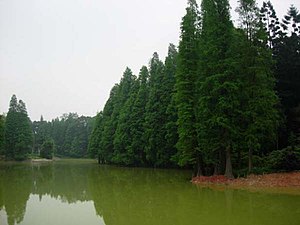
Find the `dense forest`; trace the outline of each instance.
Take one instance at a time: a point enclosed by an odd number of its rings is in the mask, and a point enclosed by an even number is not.
[[[260,10],[254,0],[240,0],[236,11],[238,15],[238,24],[234,26],[230,14],[230,6],[228,0],[202,0],[200,8],[195,0],[189,0],[185,15],[182,19],[180,40],[178,48],[170,44],[168,54],[163,62],[155,52],[147,67],[143,66],[137,76],[127,67],[120,82],[113,87],[103,110],[97,114],[95,126],[90,138],[89,147],[90,156],[98,158],[99,163],[103,163],[132,166],[169,167],[181,166],[189,168],[193,167],[196,175],[224,174],[228,177],[250,173],[300,169],[299,131],[300,97],[300,14],[294,6],[290,6],[282,21],[277,18],[276,13],[270,1],[264,3]]]
[[[50,140],[54,143],[54,155],[61,157],[73,157],[77,158],[86,157],[88,156],[87,146],[88,148],[88,140],[93,128],[94,118],[83,116],[78,116],[77,113],[71,113],[67,114],[63,114],[60,118],[53,119],[52,121],[46,121],[41,117],[40,121],[34,121],[32,124],[34,135],[34,146],[33,151],[38,154],[43,148],[43,144]]]
[[[87,157],[88,153],[87,149],[89,136],[93,128],[94,118],[82,116],[79,117],[76,113],[72,113],[66,114],[49,122],[44,120],[42,115],[40,121],[31,122],[28,116],[25,104],[22,100],[17,101],[17,96],[13,95],[10,101],[9,110],[6,116],[0,115],[0,155],[5,155],[6,159],[23,160],[31,156],[32,157],[40,156],[44,158],[52,158],[54,155],[60,157],[73,157],[78,158],[83,157]]]
[[[62,157],[88,157],[97,158],[100,163],[130,166],[157,167],[169,168],[174,167],[194,168],[194,175],[224,174],[229,178],[246,174],[276,171],[287,171],[300,169],[300,29],[300,14],[294,6],[290,6],[282,20],[278,19],[271,2],[264,2],[260,9],[254,0],[238,0],[239,5],[236,10],[238,16],[237,25],[232,22],[230,14],[230,6],[228,0],[202,0],[200,7],[195,0],[188,0],[186,11],[181,23],[181,32],[179,46],[169,44],[168,55],[164,60],[160,59],[158,53],[153,54],[148,66],[142,66],[138,75],[134,75],[130,68],[126,68],[119,83],[114,85],[103,110],[93,118],[70,113],[50,121],[45,121],[42,116],[40,121],[31,122],[27,114],[25,103],[12,95],[8,113],[0,116],[0,154],[9,159],[22,160],[31,155],[38,155],[45,158],[50,158],[54,155]]]

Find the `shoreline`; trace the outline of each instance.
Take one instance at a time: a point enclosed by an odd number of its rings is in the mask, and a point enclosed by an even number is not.
[[[224,176],[216,176],[206,177],[204,176],[194,177],[191,182],[199,186],[204,187],[210,187],[208,188],[223,190],[229,188],[229,189],[246,190],[254,192],[267,192],[274,193],[291,194],[300,195],[300,171],[295,172],[279,173],[275,173],[260,175],[254,175],[252,174],[244,178],[229,179]]]

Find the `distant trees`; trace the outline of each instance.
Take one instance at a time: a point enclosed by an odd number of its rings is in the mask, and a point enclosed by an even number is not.
[[[17,101],[17,96],[13,95],[10,101],[9,110],[6,116],[0,115],[0,155],[4,154],[7,159],[20,160],[25,160],[30,153],[42,156],[40,157],[52,158],[53,153],[59,156],[70,157],[87,157],[88,140],[93,128],[95,119],[90,117],[79,116],[75,113],[64,114],[61,118],[57,118],[49,122],[44,120],[42,115],[40,121],[31,122],[27,114],[25,103],[21,100]]]
[[[71,113],[67,114],[64,114],[61,118],[57,118],[53,120],[48,122],[44,120],[42,115],[40,121],[34,121],[32,124],[32,128],[34,132],[34,153],[40,154],[43,144],[49,140],[53,140],[54,148],[54,153],[59,156],[70,157],[85,157],[89,154],[87,152],[88,140],[93,128],[94,119],[90,117],[80,116],[80,117],[75,113]]]
[[[41,147],[40,153],[40,157],[48,159],[52,159],[53,158],[54,148],[54,144],[53,140],[49,139],[45,141],[44,142]]]
[[[25,103],[21,100],[18,101],[16,96],[14,94],[10,101],[9,110],[6,117],[4,134],[5,138],[4,137],[5,145],[5,153],[6,157],[12,159],[21,160],[25,159],[27,154],[31,152],[32,148],[33,140],[33,136],[32,132],[30,119],[28,117],[26,108]]]
[[[4,153],[4,147],[5,143],[4,141],[5,125],[5,119],[4,115],[0,115],[0,155],[3,155]]]

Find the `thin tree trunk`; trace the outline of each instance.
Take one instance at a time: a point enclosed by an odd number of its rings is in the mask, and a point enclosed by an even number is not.
[[[250,174],[252,172],[253,168],[253,151],[252,147],[249,148],[248,157],[248,173]]]
[[[238,157],[237,155],[238,161],[237,159],[238,163],[238,169],[241,169],[241,150],[238,151]]]
[[[201,164],[202,160],[201,158],[198,154],[197,159],[197,160],[194,170],[194,176],[201,176],[203,175],[202,168],[202,162]]]
[[[230,149],[230,145],[229,144],[226,148],[226,163],[225,176],[230,179],[233,179],[234,177],[232,171],[231,155]]]
[[[222,152],[219,148],[217,156],[218,157],[218,161],[214,166],[214,175],[220,175],[221,173],[222,157]]]
[[[220,175],[220,167],[219,163],[218,163],[214,165],[214,171],[213,175]]]

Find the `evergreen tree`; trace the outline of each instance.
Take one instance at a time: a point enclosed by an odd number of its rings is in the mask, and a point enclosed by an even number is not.
[[[168,161],[168,166],[172,165],[171,164],[170,159],[174,162],[173,158],[177,152],[176,145],[178,138],[178,134],[177,130],[178,130],[177,122],[178,118],[175,98],[176,92],[175,86],[176,80],[175,75],[176,77],[177,63],[178,53],[174,44],[169,44],[168,55],[165,60],[165,81],[163,82],[166,96],[165,100],[166,104],[166,121],[164,129],[165,129],[165,149],[164,156]]]
[[[165,96],[166,94],[164,88],[164,64],[159,58],[158,54],[154,52],[152,59],[150,60],[149,71],[150,76],[149,79],[149,98],[146,107],[146,116],[145,120],[146,132],[146,136],[147,144],[145,150],[147,160],[150,166],[161,166],[167,161],[164,157],[165,143],[165,134],[164,126],[166,122],[166,108],[167,108]]]
[[[101,112],[96,115],[95,125],[90,136],[88,144],[88,151],[91,158],[98,158],[99,163],[103,161],[104,160],[99,158],[99,152],[98,154],[100,147],[101,137],[103,129],[103,112]]]
[[[195,123],[196,122],[194,108],[195,110],[195,85],[197,73],[198,57],[198,50],[197,48],[200,28],[199,27],[199,17],[198,6],[195,0],[189,0],[186,10],[186,14],[183,18],[181,24],[181,33],[179,45],[178,62],[176,76],[176,96],[175,98],[178,111],[178,132],[179,138],[176,146],[178,150],[178,154],[174,159],[182,166],[195,163],[197,156],[197,147],[198,147]]]
[[[133,120],[134,118],[132,116],[134,108],[134,102],[136,98],[138,91],[139,87],[139,83],[134,76],[129,77],[134,80],[130,90],[129,91],[129,97],[126,101],[120,112],[120,114],[117,127],[114,138],[114,149],[115,155],[114,162],[119,164],[128,165],[134,165],[134,158],[133,152],[129,151],[132,140],[132,134],[131,132],[133,124]]]
[[[40,121],[35,121],[32,123],[34,138],[34,152],[38,153],[39,152],[40,152],[42,144],[44,143],[46,139],[50,138],[52,135],[52,127],[51,123],[44,120],[43,117],[44,116],[41,116]]]
[[[6,154],[5,154],[7,158],[14,158],[15,144],[16,146],[17,140],[17,116],[18,118],[17,111],[17,106],[18,102],[16,97],[17,96],[13,95],[10,101],[9,110],[7,114],[5,126],[5,148]]]
[[[111,151],[113,151],[112,162],[118,164],[122,163],[122,158],[125,154],[124,148],[122,141],[127,141],[129,137],[120,137],[126,135],[124,131],[128,131],[126,127],[126,121],[128,121],[129,115],[124,114],[122,111],[123,109],[126,111],[126,102],[130,97],[131,91],[136,82],[135,81],[136,77],[132,73],[132,71],[127,67],[120,82],[118,91],[116,96],[116,100],[113,111],[111,117],[111,124],[113,132],[113,136],[111,141],[112,147]],[[127,107],[128,113],[131,107],[129,104]],[[117,132],[119,126],[120,130]]]
[[[294,133],[299,139],[300,135],[299,128],[299,116],[296,115],[300,113],[298,109],[300,102],[300,19],[300,15],[297,9],[292,5],[285,16],[281,25],[282,28],[279,36],[276,40],[276,44],[273,48],[273,56],[276,62],[275,69],[276,67],[276,74],[277,83],[276,87],[280,98],[284,114],[285,114],[286,120],[285,130],[283,130],[282,134],[284,140],[280,141],[283,143],[283,147],[288,145],[289,134]]]
[[[6,157],[9,158],[19,160],[25,159],[27,154],[31,151],[32,146],[33,136],[31,127],[31,123],[28,117],[26,108],[25,104],[21,99],[18,103],[16,96],[13,95],[10,102],[9,111],[8,110],[5,126],[5,143]]]
[[[103,112],[103,126],[101,134],[101,138],[99,146],[99,152],[98,150],[99,157],[103,162],[110,163],[112,162],[113,146],[113,138],[115,130],[114,131],[113,121],[112,117],[117,100],[118,95],[120,87],[120,85],[116,84],[112,89],[110,93],[110,96],[104,107]]]
[[[3,155],[4,153],[4,139],[5,123],[5,117],[4,115],[0,115],[0,155]]]
[[[271,49],[275,47],[278,44],[277,41],[280,36],[280,23],[272,4],[269,0],[268,2],[263,2],[263,5],[260,11],[260,17],[264,25],[264,28],[267,34],[268,41],[268,45]]]
[[[222,172],[221,163],[223,155],[226,159],[225,174],[228,178],[233,178],[232,169],[232,153],[239,124],[235,121],[239,104],[238,96],[239,80],[233,69],[234,60],[232,54],[233,26],[230,19],[229,8],[229,4],[227,0],[219,0],[215,1],[209,0],[203,0],[201,8],[202,22],[202,28],[199,49],[199,71],[197,96],[198,94],[197,116],[198,134],[200,151],[206,166],[206,173],[210,173],[210,165],[213,165],[216,173]]]
[[[54,141],[55,145],[55,147],[54,151],[55,155],[61,156],[65,155],[63,146],[64,146],[65,137],[66,129],[66,122],[64,117],[60,118],[62,119],[57,118],[52,120],[51,122],[52,132],[51,136]]]
[[[241,57],[240,65],[243,85],[242,88],[243,92],[241,94],[245,100],[242,103],[243,115],[241,115],[244,119],[245,125],[244,130],[244,134],[248,149],[248,169],[250,173],[253,168],[253,154],[262,149],[262,144],[265,142],[274,142],[277,136],[278,118],[278,112],[276,107],[279,102],[274,90],[275,82],[272,70],[272,57],[271,53],[266,46],[267,44],[267,36],[263,29],[262,23],[259,19],[259,12],[255,0],[240,0],[237,12],[239,13],[241,24],[241,28],[244,32],[245,38],[243,50],[243,54]]]
[[[133,104],[133,108],[131,117],[132,125],[130,131],[132,137],[130,145],[128,151],[131,156],[132,154],[134,165],[138,165],[145,166],[146,164],[145,148],[147,143],[145,133],[145,127],[146,105],[148,100],[149,90],[148,81],[149,77],[149,73],[147,67],[143,66],[140,70],[139,77],[138,76],[139,89],[136,97]]]

